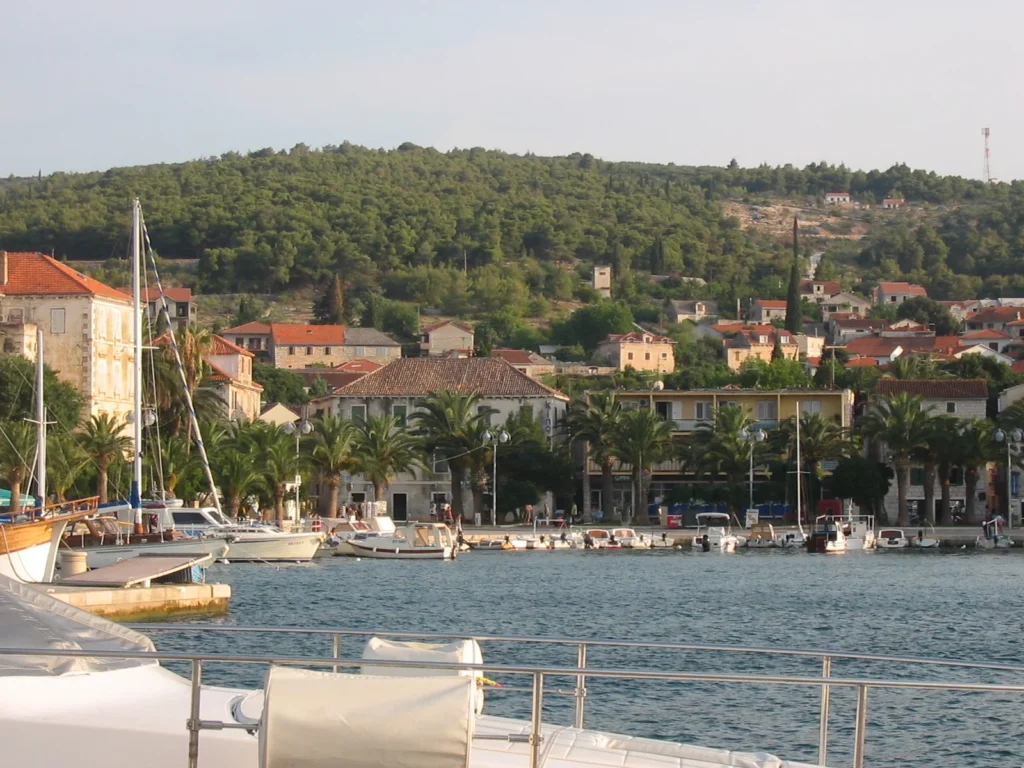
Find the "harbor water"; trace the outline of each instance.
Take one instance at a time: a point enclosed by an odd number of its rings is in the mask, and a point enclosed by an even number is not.
[[[233,586],[232,610],[218,624],[446,632],[812,649],[1022,664],[1021,619],[1024,614],[1024,558],[1016,552],[875,552],[829,556],[777,550],[726,555],[668,551],[470,553],[453,562],[378,561],[331,558],[306,565],[222,565],[211,568],[207,578]],[[816,761],[820,689],[759,685],[590,680],[585,723],[590,728],[741,750],[765,750],[793,760]],[[865,763],[871,767],[896,766],[1021,766],[1024,762],[1024,694],[870,689]],[[821,660],[718,653],[591,648],[589,667],[819,676]],[[159,649],[330,655],[330,637],[155,632]],[[1023,684],[1024,676],[1009,673],[836,660],[832,676]],[[851,765],[855,699],[851,689],[832,688],[828,765]],[[576,647],[484,644],[485,661],[574,667]],[[530,694],[499,690],[488,692],[487,713],[528,718]],[[208,667],[207,681],[256,687],[262,676],[254,667]],[[545,721],[571,725],[574,700],[551,693],[545,697]],[[362,647],[358,638],[343,639],[342,657],[357,657]],[[529,686],[529,678],[501,678],[507,687]],[[549,687],[569,691],[574,681],[555,678]]]

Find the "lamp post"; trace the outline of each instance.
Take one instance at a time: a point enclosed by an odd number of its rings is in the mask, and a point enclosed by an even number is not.
[[[754,460],[755,444],[766,440],[766,434],[763,430],[759,429],[753,431],[743,428],[739,433],[739,437],[746,442],[750,443],[749,482],[749,500],[748,511],[753,509],[753,480]]]
[[[492,502],[491,525],[496,527],[497,513],[497,449],[499,444],[507,444],[510,439],[510,435],[504,428],[497,431],[486,430],[483,435],[483,444],[492,446]]]
[[[310,420],[303,418],[296,422],[287,422],[282,428],[285,433],[290,435],[294,434],[295,438],[295,445],[296,457],[299,458],[299,452],[300,440],[302,436],[307,436],[314,431],[314,426]],[[297,474],[295,485],[296,523],[301,516],[300,511],[300,501],[301,475]]]
[[[1024,432],[1020,429],[1013,429],[1008,432],[998,428],[993,434],[994,440],[999,443],[1005,442],[1007,453],[1007,471],[1006,484],[1007,506],[1007,530],[1012,529],[1013,513],[1013,505],[1011,491],[1011,479],[1012,455],[1011,450],[1014,445],[1019,447],[1024,439]]]

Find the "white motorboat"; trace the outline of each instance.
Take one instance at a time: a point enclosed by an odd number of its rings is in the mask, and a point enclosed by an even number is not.
[[[585,549],[603,549],[607,547],[611,538],[611,535],[608,529],[598,528],[586,529],[583,533]]]
[[[926,536],[923,528],[919,528],[916,536],[911,539],[910,544],[911,548],[924,549],[938,549],[940,545],[940,541],[937,536],[935,529],[930,523],[925,523],[930,530],[931,536]]]
[[[187,535],[229,539],[231,546],[229,560],[233,562],[306,562],[311,561],[325,537],[322,532],[284,532],[274,526],[260,523],[244,524],[233,522],[213,507],[190,508],[180,507],[149,507],[150,510],[163,509],[162,514],[169,516],[171,527]]]
[[[612,530],[612,537],[620,544],[622,548],[631,549],[646,549],[651,547],[650,539],[643,534],[638,534],[633,528],[616,528]]]
[[[888,550],[905,549],[909,547],[910,543],[906,537],[902,529],[896,529],[888,528],[878,531],[876,539],[876,545],[878,549]]]
[[[362,654],[363,674],[340,674],[271,666],[264,691],[197,684],[194,696],[191,682],[143,655],[155,651],[150,638],[67,605],[28,586],[0,578],[0,648],[83,653],[77,657],[50,655],[3,655],[0,659],[0,744],[18,765],[44,767],[70,765],[80,768],[181,768],[191,751],[199,768],[246,768],[291,764],[323,768],[337,765],[341,753],[351,765],[428,765],[434,768],[526,768],[531,765],[530,722],[484,715],[480,674],[470,666],[482,663],[479,647],[473,640],[445,644],[397,643],[371,638]],[[748,768],[811,768],[763,753],[749,754],[541,723],[538,730],[541,764],[565,768],[646,768],[655,764],[673,768],[744,766]],[[388,661],[450,663],[453,668],[429,670],[388,666]],[[87,652],[142,654],[142,658],[87,657]],[[202,730],[190,747],[189,717]]]
[[[1009,549],[1013,547],[1014,543],[1012,538],[1008,535],[1000,532],[1002,519],[994,519],[982,522],[983,533],[978,536],[976,540],[976,547],[984,549]]]
[[[844,525],[829,515],[818,516],[814,529],[806,539],[806,548],[808,552],[817,553],[827,553],[846,552],[848,543],[844,530]]]
[[[757,523],[750,528],[746,543],[747,547],[753,549],[760,549],[775,548],[779,546],[773,525],[766,523]]]
[[[783,531],[779,533],[776,539],[776,545],[780,548],[786,549],[795,548],[803,548],[806,544],[806,536],[802,528],[795,531]]]
[[[846,550],[855,551],[864,551],[876,549],[878,538],[875,531],[875,517],[870,515],[856,515],[848,514],[842,521],[842,528],[846,543]]]
[[[455,558],[457,550],[451,531],[446,525],[439,523],[410,523],[403,528],[399,528],[391,534],[362,539],[352,539],[349,543],[359,557],[365,557],[375,559],[441,559],[446,560]]]
[[[704,551],[714,551],[726,553],[735,552],[739,544],[739,538],[732,533],[731,518],[730,514],[719,512],[703,512],[696,515],[698,527],[691,544],[692,548]]]
[[[380,535],[380,532],[373,530],[367,522],[347,519],[339,522],[330,528],[327,537],[316,554],[317,557],[330,556],[355,556],[355,552],[348,542],[354,539],[365,539]]]

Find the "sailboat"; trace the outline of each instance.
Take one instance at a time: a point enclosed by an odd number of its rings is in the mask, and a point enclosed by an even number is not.
[[[46,582],[52,580],[58,548],[67,525],[95,513],[97,498],[90,498],[68,504],[46,505],[46,423],[44,394],[43,331],[40,327],[37,332],[36,389],[37,458],[36,483],[39,503],[17,515],[11,515],[9,521],[0,522],[0,574],[21,582]]]
[[[801,416],[800,403],[796,402],[796,517],[798,532],[789,531],[781,532],[776,538],[775,543],[778,548],[799,548],[807,545],[807,537],[802,526],[801,485],[802,460],[801,455],[800,422]]]

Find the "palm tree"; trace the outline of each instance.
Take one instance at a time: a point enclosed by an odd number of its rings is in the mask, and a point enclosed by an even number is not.
[[[649,473],[649,468],[665,459],[671,453],[673,425],[659,416],[649,408],[639,408],[625,411],[618,421],[617,427],[613,436],[615,453],[622,462],[630,465],[634,488],[634,509],[626,515],[626,524],[630,524],[635,513],[635,506],[639,504],[646,511],[646,494],[644,480],[645,474]]]
[[[262,431],[265,435],[262,451],[259,456],[268,485],[273,491],[275,518],[280,525],[284,519],[284,502],[287,484],[294,481],[295,476],[301,472],[304,464],[296,451],[293,438],[277,426],[268,425],[268,429]]]
[[[108,502],[108,474],[111,464],[118,459],[123,459],[132,451],[132,440],[124,434],[125,422],[106,413],[92,416],[84,427],[81,437],[81,445],[97,467],[97,486],[96,490],[100,503]]]
[[[420,409],[412,416],[416,427],[414,434],[423,439],[424,450],[443,458],[448,464],[451,475],[451,491],[453,511],[457,515],[463,515],[462,484],[466,471],[471,466],[470,455],[484,448],[481,437],[491,415],[498,412],[494,409],[478,405],[480,396],[473,394],[463,394],[451,391],[434,392],[420,403]]]
[[[583,508],[584,514],[590,510],[589,477],[589,458],[601,467],[602,479],[602,509],[605,520],[610,520],[613,512],[613,470],[616,459],[614,447],[614,438],[623,412],[614,392],[595,392],[587,398],[581,398],[573,401],[566,416],[570,436],[584,443],[584,476],[586,483],[584,490]]]
[[[904,392],[872,403],[863,425],[863,432],[866,437],[887,446],[897,479],[898,507],[897,525],[905,526],[910,525],[907,498],[910,481],[910,471],[912,459],[927,443],[930,437],[931,408],[923,409],[921,398]]]
[[[159,490],[164,491],[174,497],[179,483],[187,476],[200,468],[201,464],[197,454],[190,453],[184,438],[179,435],[170,435],[161,441],[156,452],[147,456],[147,460],[152,463],[162,481],[163,487]],[[154,466],[159,461],[159,467]]]
[[[826,461],[835,461],[849,455],[853,447],[847,431],[834,421],[820,415],[803,413],[800,417],[801,460],[807,470],[807,476],[814,479],[819,485],[819,498],[823,470],[822,463]],[[790,419],[781,426],[780,432],[787,448],[795,443],[795,417]],[[815,497],[812,487],[808,487],[806,498],[812,501]]]
[[[915,452],[914,457],[922,466],[923,471],[924,513],[925,520],[934,526],[936,520],[934,497],[936,480],[940,488],[940,504],[943,522],[948,519],[950,506],[950,490],[951,474],[956,461],[956,441],[959,431],[959,420],[955,417],[939,413],[931,418],[928,425],[929,435],[925,444]]]
[[[974,520],[974,513],[978,483],[981,476],[980,470],[990,461],[996,461],[1002,458],[1002,452],[993,439],[993,425],[986,420],[975,419],[963,423],[956,444],[957,464],[963,469],[966,495],[965,512],[968,521]]]
[[[905,380],[928,379],[948,378],[952,375],[940,367],[941,361],[929,354],[913,354],[900,357],[890,363],[883,377]]]
[[[745,478],[748,474],[752,452],[764,452],[768,447],[747,438],[754,426],[754,422],[740,406],[726,405],[716,409],[712,421],[700,424],[694,434],[693,452],[698,475],[709,474],[713,482],[720,476],[724,476],[728,485],[734,509],[738,509]]]
[[[399,425],[399,420],[390,416],[374,416],[357,425],[354,442],[354,457],[356,470],[373,484],[375,500],[382,500],[386,488],[391,478],[397,475],[423,466],[421,441]]]
[[[64,435],[50,434],[47,440],[47,486],[53,493],[58,503],[65,502],[68,491],[72,488],[82,471],[89,463],[89,456],[76,440]]]
[[[241,508],[242,501],[253,492],[263,487],[264,473],[251,453],[242,450],[243,446],[239,446],[237,450],[228,450],[216,464],[215,477],[227,503],[227,512],[233,518],[237,518]]]
[[[328,413],[317,420],[314,431],[307,439],[307,444],[312,446],[309,456],[312,467],[317,473],[321,482],[328,490],[327,510],[328,517],[337,517],[339,493],[342,473],[351,470],[355,464],[352,452],[355,430],[353,424],[333,414]]]
[[[31,474],[35,456],[36,446],[35,428],[29,423],[22,421],[11,421],[0,424],[0,473],[9,484],[11,496],[10,507],[12,514],[17,514],[21,508],[21,497],[22,485]],[[41,503],[46,504],[44,499]]]

